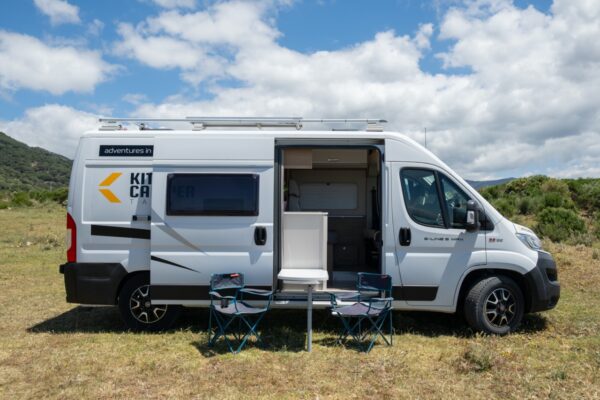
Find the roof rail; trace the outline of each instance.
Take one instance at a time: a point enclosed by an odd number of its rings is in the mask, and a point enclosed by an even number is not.
[[[126,118],[105,117],[99,118],[99,122],[105,123],[99,130],[118,130],[123,129],[119,122],[132,123],[136,123],[143,130],[154,129],[148,127],[148,123],[162,122],[167,123],[187,122],[192,124],[194,130],[203,130],[210,127],[255,127],[259,129],[264,128],[294,128],[298,130],[302,129],[304,123],[337,124],[367,124],[367,131],[381,131],[383,130],[380,124],[387,123],[385,119],[315,119],[299,117],[197,117],[175,118]]]

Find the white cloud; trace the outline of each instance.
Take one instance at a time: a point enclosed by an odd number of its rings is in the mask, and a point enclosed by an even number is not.
[[[543,13],[532,7],[521,9],[508,0],[467,0],[444,12],[439,25],[423,24],[413,35],[399,35],[392,31],[384,31],[361,43],[334,51],[298,52],[281,45],[274,18],[282,2],[217,2],[198,12],[165,11],[137,25],[119,24],[118,31],[121,38],[115,45],[115,52],[154,68],[179,71],[183,80],[209,89],[214,96],[201,101],[178,93],[158,103],[152,103],[136,93],[123,99],[137,106],[136,115],[150,117],[181,117],[191,115],[303,115],[307,117],[381,117],[390,120],[389,129],[403,132],[422,142],[424,126],[428,131],[428,147],[466,177],[477,179],[519,175],[530,172],[564,176],[591,176],[600,174],[600,40],[600,3],[587,0],[555,0],[550,13]],[[420,67],[423,57],[431,55],[432,41],[447,41],[449,49],[439,56],[446,69],[433,75]],[[41,109],[32,109],[11,128],[23,132],[36,125],[25,126]],[[1,62],[3,49],[0,45],[0,87],[7,87]],[[232,87],[219,82],[221,77],[240,83]]]
[[[101,20],[97,19],[94,19],[89,25],[87,31],[89,35],[95,36],[99,36],[102,31],[104,28],[104,24]]]
[[[64,0],[34,0],[34,3],[40,11],[49,17],[52,25],[57,25],[67,23],[73,23],[77,24],[81,22],[79,16],[79,8],[71,4]]]
[[[10,92],[21,88],[46,91],[56,95],[62,94],[69,91],[82,92],[91,92],[97,84],[107,79],[117,70],[116,66],[109,64],[103,60],[99,52],[81,49],[66,45],[50,46],[31,36],[0,30],[0,92]]]
[[[148,97],[144,94],[138,93],[128,93],[122,97],[122,100],[126,102],[134,105],[138,105],[143,103],[144,102],[148,101]]]
[[[63,155],[72,159],[80,136],[84,132],[98,127],[99,125],[96,115],[58,104],[52,104],[28,109],[22,118],[11,121],[0,121],[0,131],[6,132],[10,136],[31,146],[38,146]]]
[[[120,23],[117,30],[122,39],[114,45],[115,54],[131,58],[151,67],[162,69],[180,68],[182,79],[196,85],[205,79],[225,78],[228,57],[243,48],[248,51],[252,48],[262,48],[270,46],[280,33],[262,19],[267,9],[266,3],[239,1],[215,3],[205,11],[190,13],[182,13],[178,11],[166,11],[135,26],[125,23]]]
[[[444,14],[437,39],[432,24],[422,25],[413,37],[395,35],[393,31],[381,32],[370,40],[345,49],[304,54],[281,46],[276,41],[280,34],[270,22],[267,10],[254,4],[242,8],[242,16],[227,13],[228,7],[237,8],[238,2],[220,3],[206,11],[190,14],[169,11],[149,20],[139,32],[147,41],[156,35],[203,48],[205,58],[217,46],[228,46],[229,56],[217,72],[244,83],[238,88],[211,86],[215,97],[201,102],[176,95],[159,104],[141,104],[136,113],[147,116],[181,116],[197,114],[198,109],[206,115],[296,115],[334,117],[382,116],[390,121],[389,128],[404,132],[421,141],[424,126],[428,129],[429,147],[460,172],[472,178],[487,178],[520,174],[530,170],[562,176],[598,174],[600,150],[594,143],[600,142],[600,40],[600,27],[596,22],[600,13],[600,2],[557,0],[548,15],[530,7],[523,10],[504,0],[469,1],[455,6]],[[447,74],[433,74],[423,71],[418,63],[430,48],[430,40],[451,41],[449,51],[439,55],[447,69]],[[184,79],[191,80],[198,69],[182,68]],[[453,74],[455,67],[466,68],[470,73]],[[235,25],[235,31],[227,30],[229,25]],[[208,78],[206,74],[198,77],[198,81]]]
[[[173,8],[188,8],[190,9],[195,8],[196,4],[196,0],[152,0],[152,2],[161,7],[166,8],[172,9]]]

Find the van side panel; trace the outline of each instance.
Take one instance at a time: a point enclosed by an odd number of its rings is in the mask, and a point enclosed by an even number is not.
[[[81,262],[98,262],[101,258],[103,262],[121,263],[129,272],[142,269],[149,269],[150,235],[151,191],[152,181],[152,169],[150,163],[144,163],[116,160],[111,165],[91,160],[84,165],[83,190],[85,198],[82,209],[80,244],[81,254]]]

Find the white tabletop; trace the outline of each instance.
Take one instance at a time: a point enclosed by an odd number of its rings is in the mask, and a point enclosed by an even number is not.
[[[327,270],[319,269],[310,269],[290,268],[285,269],[281,269],[278,275],[278,279],[285,281],[302,284],[310,285],[329,280]]]

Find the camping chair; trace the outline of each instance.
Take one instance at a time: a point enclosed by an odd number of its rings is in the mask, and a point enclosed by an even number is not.
[[[343,343],[350,335],[362,350],[369,352],[380,335],[388,346],[393,344],[392,317],[392,299],[391,295],[392,285],[391,277],[387,275],[368,273],[357,273],[357,291],[348,293],[330,293],[332,309],[332,315],[340,317],[344,328],[338,339],[338,343]],[[389,341],[382,329],[386,320],[389,321]],[[355,303],[348,305],[339,304],[343,301],[350,301],[355,300]],[[362,344],[366,338],[370,340],[366,347]]]
[[[270,307],[273,291],[244,288],[244,278],[242,273],[228,273],[226,274],[212,274],[210,282],[210,293],[211,298],[209,320],[209,346],[213,346],[221,336],[232,353],[238,353],[243,348],[250,336],[254,335],[260,344],[262,340],[256,329],[258,325]],[[243,300],[244,294],[263,297],[268,301],[265,307],[255,307],[250,305]],[[229,338],[228,333],[232,334],[240,342],[235,352]],[[216,323],[215,329],[213,331],[213,318]],[[242,329],[248,329],[242,337]],[[231,293],[231,295],[225,295],[221,292]],[[234,326],[237,320],[237,331]]]

